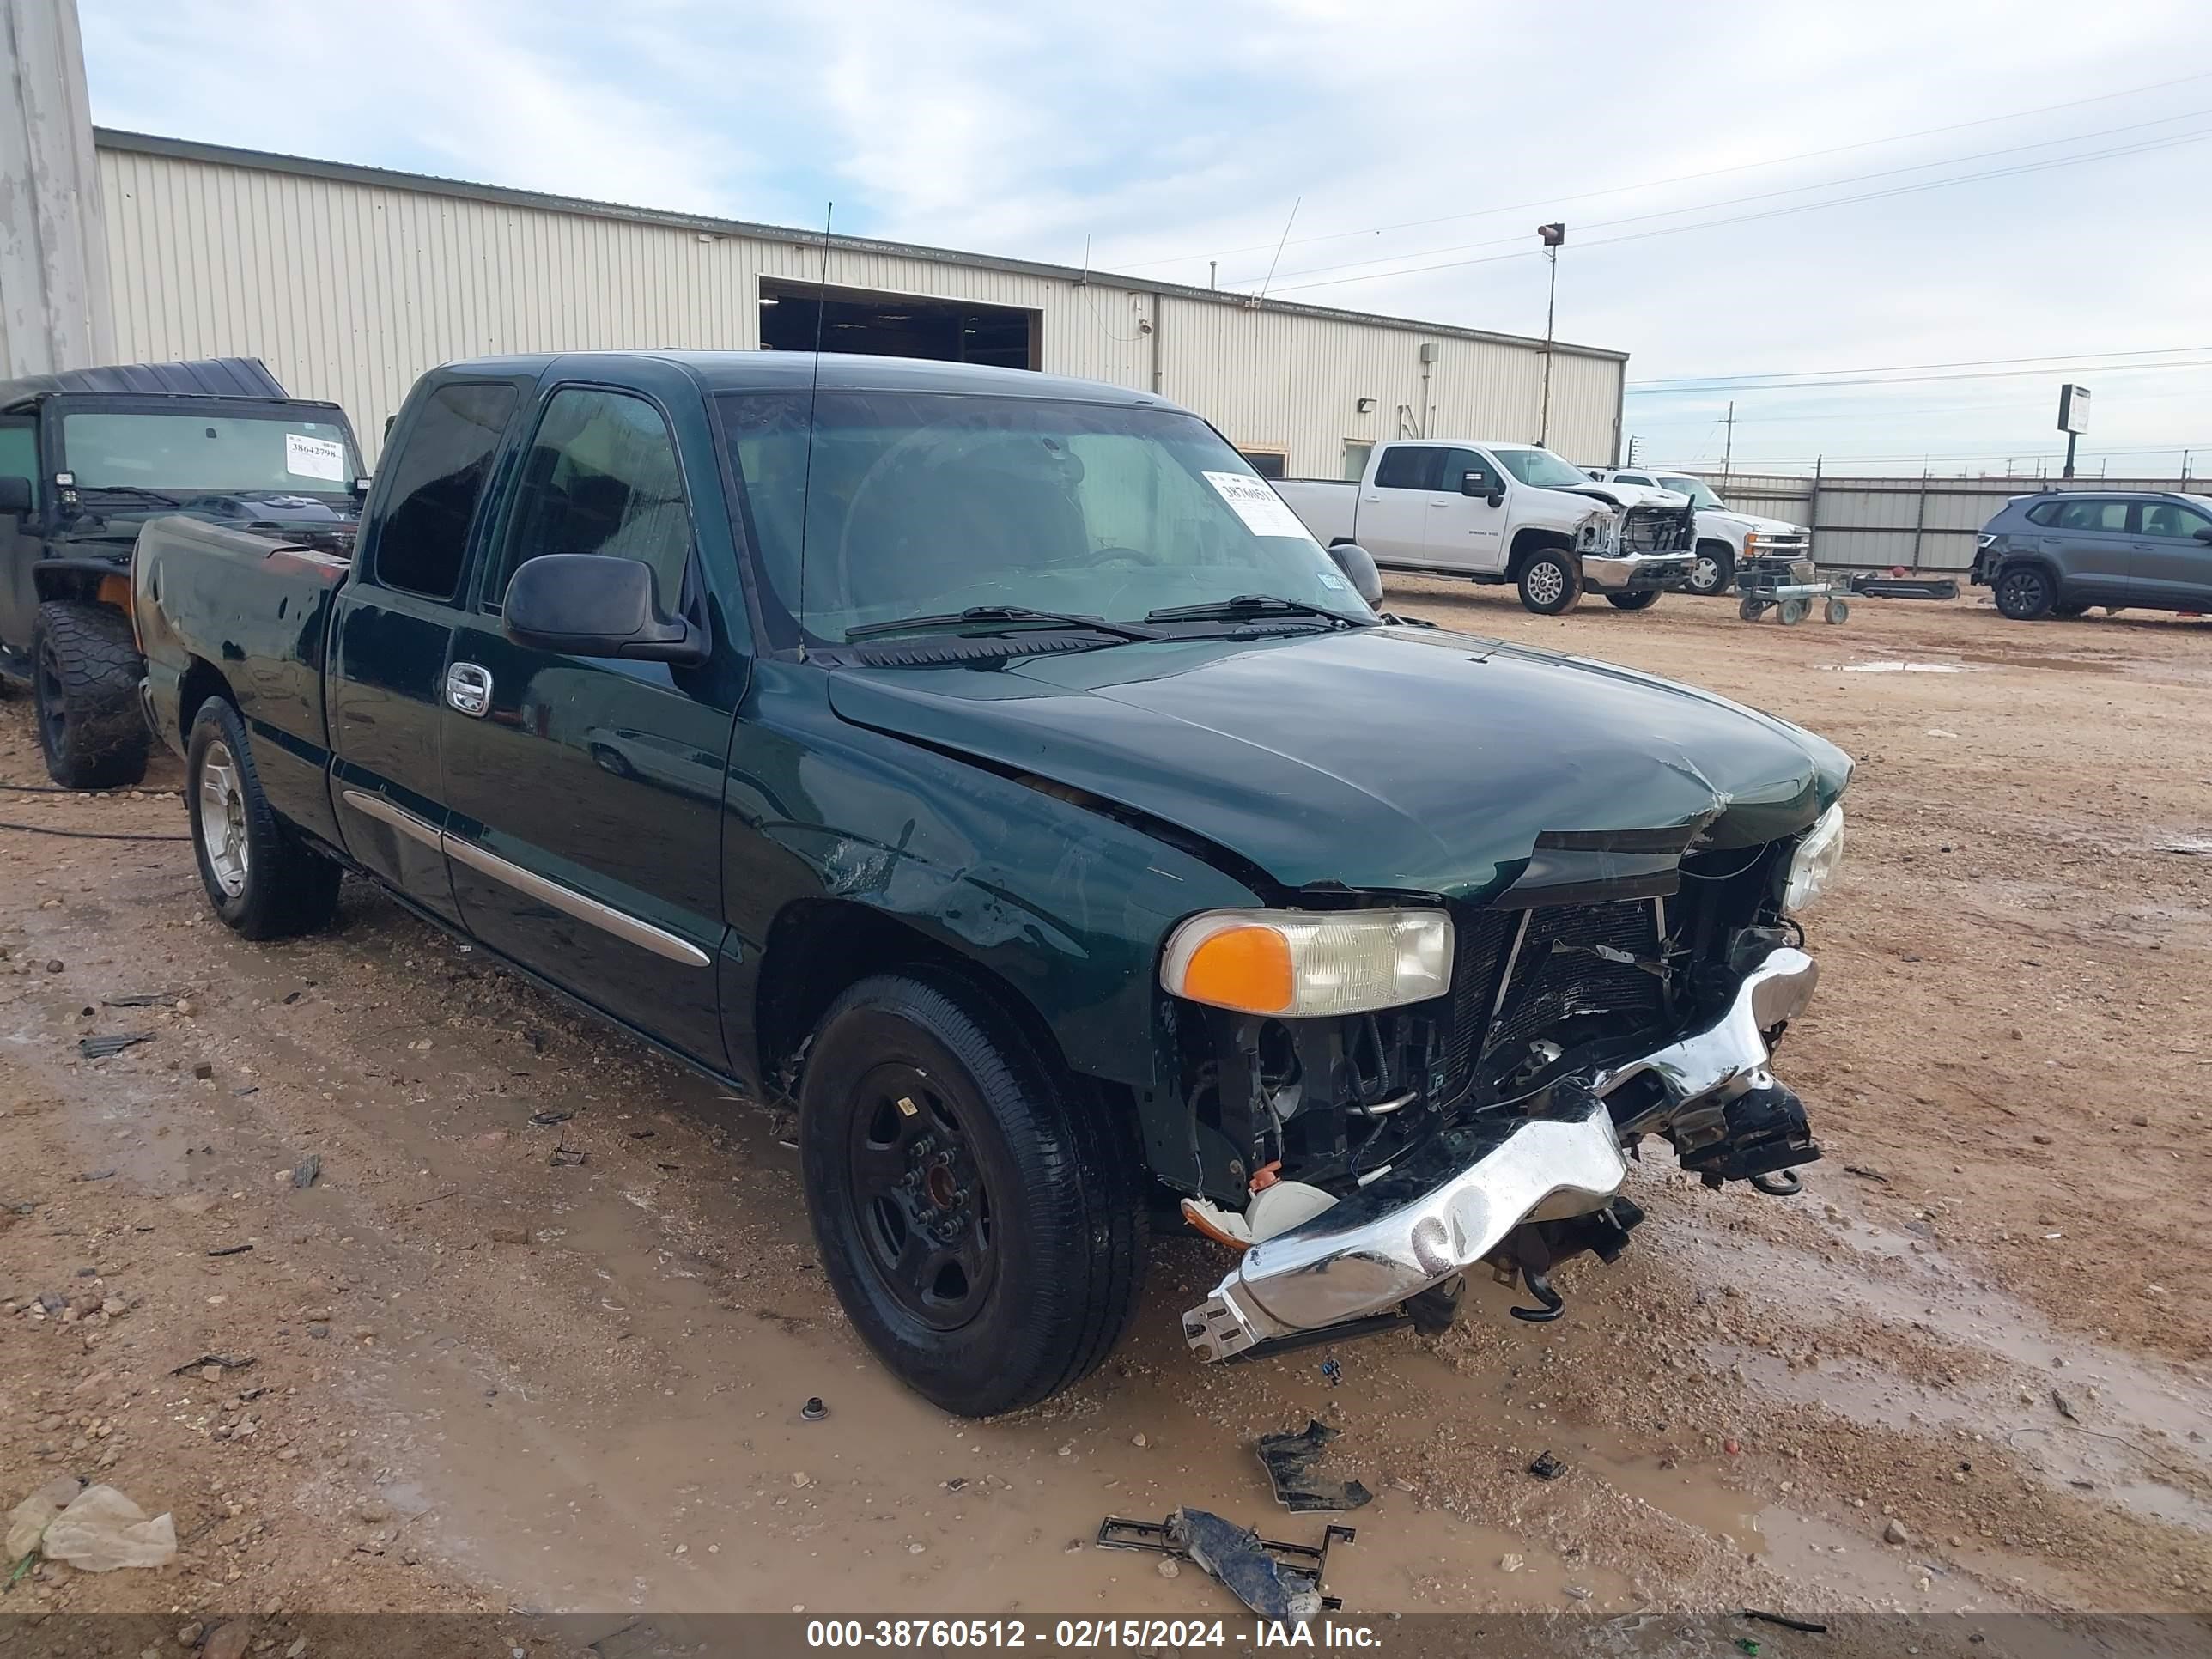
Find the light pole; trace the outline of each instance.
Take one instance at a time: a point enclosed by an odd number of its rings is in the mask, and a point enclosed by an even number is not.
[[[1565,240],[1565,228],[1563,222],[1539,225],[1538,232],[1549,267],[1542,394],[1539,441],[1540,447],[1548,442],[1548,416],[1551,387],[1558,249]]]

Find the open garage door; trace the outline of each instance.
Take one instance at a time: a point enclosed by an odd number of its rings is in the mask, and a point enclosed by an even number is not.
[[[806,351],[816,348],[818,309],[821,347],[825,350],[930,359],[1029,369],[1037,368],[1037,313],[1012,307],[876,294],[832,288],[825,292],[812,285],[769,279],[761,283],[760,340],[764,349]]]

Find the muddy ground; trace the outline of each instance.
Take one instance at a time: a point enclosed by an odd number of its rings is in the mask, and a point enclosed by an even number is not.
[[[1249,1443],[1320,1416],[1376,1496],[1328,1572],[1352,1611],[1710,1609],[2183,1610],[2212,1606],[2212,1324],[2205,1103],[2212,1085],[2212,634],[2203,623],[2131,617],[2016,626],[1980,605],[1861,604],[1846,627],[1742,625],[1732,605],[1669,598],[1651,611],[1534,618],[1500,592],[1405,580],[1392,603],[1448,623],[1613,659],[1710,685],[1827,733],[1857,757],[1844,873],[1808,922],[1824,983],[1780,1057],[1828,1150],[1794,1200],[1705,1192],[1656,1156],[1633,1179],[1650,1218],[1621,1264],[1565,1268],[1565,1321],[1529,1328],[1487,1284],[1441,1340],[1401,1334],[1221,1370],[1188,1359],[1175,1321],[1222,1267],[1195,1237],[1162,1237],[1136,1328],[1101,1375],[1048,1406],[984,1425],[950,1419],[893,1384],[862,1350],[823,1285],[801,1207],[789,1125],[606,1033],[355,884],[332,934],[277,947],[240,943],[210,919],[181,841],[0,837],[0,1506],[63,1472],[106,1480],[178,1525],[176,1565],[95,1576],[38,1566],[0,1609],[285,1613],[333,1609],[1226,1613],[1219,1586],[1090,1542],[1103,1515],[1152,1517],[1191,1503],[1306,1539],[1321,1519],[1277,1513]],[[9,824],[175,836],[185,823],[167,757],[137,794],[100,799],[13,792],[0,801]],[[0,707],[0,779],[44,783],[23,703]],[[80,1057],[82,1036],[143,1031],[151,1039],[105,1060]]]

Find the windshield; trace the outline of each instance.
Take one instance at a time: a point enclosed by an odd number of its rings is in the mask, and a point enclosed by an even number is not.
[[[1726,510],[1724,505],[1709,487],[1701,481],[1683,476],[1661,475],[1658,479],[1659,483],[1665,488],[1690,496],[1694,506],[1702,509]]]
[[[1589,475],[1546,449],[1536,447],[1496,447],[1494,453],[1500,464],[1522,484],[1541,488],[1586,488],[1592,481]]]
[[[1160,610],[1261,593],[1364,620],[1373,614],[1288,507],[1225,441],[1195,416],[1157,408],[882,390],[820,393],[809,456],[806,392],[728,394],[720,400],[729,450],[742,485],[749,539],[766,580],[763,599],[773,632],[815,643],[842,642],[849,629],[984,606],[1007,606],[1135,623]]]
[[[332,422],[274,416],[101,410],[68,413],[63,417],[63,465],[82,491],[106,489],[150,489],[177,497],[211,493],[340,495],[350,492],[361,468],[343,426]]]

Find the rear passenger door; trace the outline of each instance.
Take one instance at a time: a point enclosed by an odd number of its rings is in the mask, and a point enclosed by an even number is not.
[[[2212,544],[2200,538],[2200,532],[2212,531],[2212,516],[2196,506],[2178,501],[2162,501],[2139,503],[2138,533],[2131,546],[2130,583],[2137,604],[2183,610],[2212,611]]]
[[[1425,562],[1429,516],[1441,486],[1446,449],[1442,446],[1415,443],[1393,443],[1385,447],[1370,483],[1361,489],[1355,532],[1359,544],[1380,562],[1417,565]]]
[[[473,607],[456,632],[449,678],[467,690],[441,710],[451,819],[447,843],[459,909],[471,931],[489,945],[659,1040],[720,1070],[727,1062],[715,986],[724,930],[720,844],[723,787],[734,716],[748,666],[739,595],[709,592],[737,580],[714,450],[698,394],[678,369],[640,366],[637,386],[552,383],[538,402],[508,510]],[[580,657],[520,645],[505,635],[501,610],[508,581],[524,561],[553,552],[632,557],[653,569],[660,610],[693,617],[714,641],[709,660],[696,665]],[[714,557],[701,558],[701,526],[708,526]],[[681,435],[672,410],[690,416]]]
[[[2087,496],[2063,500],[2051,517],[2041,544],[2059,569],[2064,601],[2121,605],[2127,603],[2133,539],[2130,529],[2130,503],[2124,499]]]
[[[440,728],[447,665],[472,550],[483,537],[494,479],[527,381],[455,377],[422,384],[399,417],[356,549],[356,571],[335,601],[327,695],[334,810],[348,853],[408,898],[450,921],[459,920],[440,837],[446,818]]]

